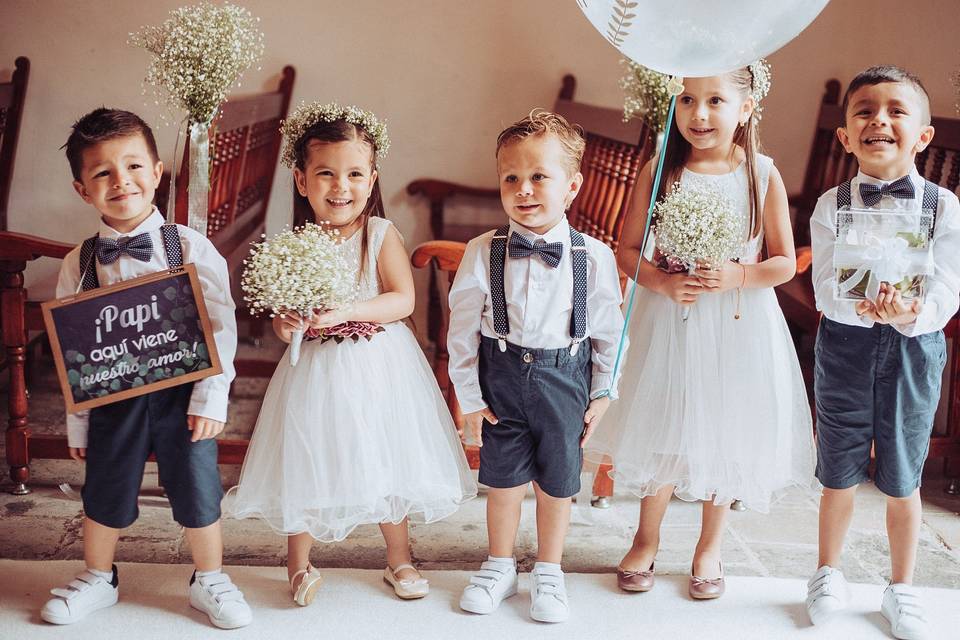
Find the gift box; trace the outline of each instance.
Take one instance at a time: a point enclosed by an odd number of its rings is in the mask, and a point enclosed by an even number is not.
[[[883,211],[864,209],[844,208],[837,213],[837,238],[834,255],[834,267],[836,274],[835,298],[853,300],[874,299],[878,296],[881,283],[889,283],[896,287],[905,299],[924,298],[926,278],[934,272],[931,237],[934,213],[928,209],[915,212]]]

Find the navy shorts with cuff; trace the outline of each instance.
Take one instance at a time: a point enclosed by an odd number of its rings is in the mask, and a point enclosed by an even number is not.
[[[867,480],[872,446],[876,457],[875,484],[880,491],[891,497],[906,497],[919,487],[940,395],[942,374],[946,360],[946,342],[942,331],[911,337],[904,336],[890,325],[876,324],[871,328],[851,326],[822,318],[816,340],[815,386],[818,460],[815,475],[826,488],[845,489]]]
[[[497,340],[483,335],[479,351],[479,376],[483,397],[499,420],[496,425],[483,421],[479,482],[494,488],[511,488],[535,481],[547,495],[559,498],[571,497],[579,491],[582,462],[581,438],[584,431],[584,415],[590,401],[592,370],[590,340],[583,340],[574,356],[569,349],[530,349],[507,343],[506,351],[501,352]]]
[[[193,387],[192,382],[95,408],[90,411],[85,483],[82,492],[85,515],[103,525],[119,529],[131,525],[138,517],[138,496],[147,459],[151,453],[156,455],[160,482],[169,500],[175,521],[187,528],[201,528],[215,523],[221,517],[220,504],[223,493],[217,462],[217,443],[213,438],[191,443],[192,432],[187,427],[187,412]]]

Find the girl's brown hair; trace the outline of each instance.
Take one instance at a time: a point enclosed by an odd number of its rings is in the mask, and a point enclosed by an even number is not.
[[[746,156],[745,160],[748,183],[750,210],[749,239],[756,238],[762,231],[762,213],[756,157],[760,150],[757,124],[751,115],[744,125],[738,125],[733,135],[733,144],[743,148]],[[663,175],[657,194],[657,201],[661,200],[669,193],[674,183],[680,179],[683,167],[689,157],[691,145],[682,135],[674,118],[664,144]],[[753,82],[753,73],[746,67],[726,74],[745,98],[751,94]]]
[[[370,148],[371,164],[371,171],[377,170],[376,161],[377,148],[374,138],[366,129],[341,119],[332,122],[320,121],[308,128],[294,144],[295,167],[304,172],[308,153],[308,144],[312,139],[325,143],[332,143],[358,140],[367,144]],[[359,277],[363,274],[366,265],[368,234],[368,223],[370,216],[385,218],[380,187],[379,176],[374,185],[361,216],[361,248]],[[314,220],[315,216],[307,198],[294,189],[294,227],[301,226]]]

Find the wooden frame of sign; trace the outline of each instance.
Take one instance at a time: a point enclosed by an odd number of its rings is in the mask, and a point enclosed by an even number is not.
[[[195,266],[188,263],[181,268],[166,270],[75,295],[42,303],[42,310],[67,411],[73,413],[220,374],[222,369]],[[146,363],[139,362],[145,355],[148,359]]]

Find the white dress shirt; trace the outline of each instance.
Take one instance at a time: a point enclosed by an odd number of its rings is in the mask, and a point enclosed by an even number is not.
[[[943,329],[960,306],[960,209],[960,202],[954,193],[940,186],[932,247],[935,270],[927,278],[922,310],[914,322],[904,325],[893,325],[903,335],[910,337]],[[856,314],[856,300],[835,299],[836,279],[834,265],[834,255],[836,239],[837,188],[833,188],[820,197],[811,218],[812,276],[817,308],[833,321],[854,326],[873,327],[874,321]],[[915,199],[902,199],[884,195],[875,209],[898,212],[919,212],[925,182],[915,167],[910,174],[915,190]],[[851,207],[864,208],[859,191],[860,183],[885,185],[892,181],[882,181],[860,172],[851,182]]]
[[[569,224],[564,218],[542,237],[511,221],[510,233],[522,233],[529,241],[561,242],[564,248],[559,265],[553,269],[535,255],[525,258],[506,258],[504,284],[507,312],[510,327],[507,342],[532,349],[570,348],[572,341],[570,333],[573,281]],[[496,339],[498,335],[494,328],[489,276],[490,245],[494,230],[469,241],[449,294],[450,318],[447,342],[449,357],[449,374],[464,413],[479,411],[487,406],[482,396],[478,372],[481,335]],[[611,248],[584,233],[588,259],[587,310],[587,335],[592,345],[592,381],[590,397],[595,399],[609,389],[611,398],[616,399],[616,384],[611,378],[624,320],[620,307],[622,299],[616,262]]]
[[[195,382],[187,413],[226,422],[229,387],[235,375],[233,363],[237,342],[237,333],[234,302],[231,295],[226,261],[206,237],[187,227],[177,225],[183,252],[183,262],[195,264],[223,372]],[[153,246],[152,258],[146,263],[125,254],[109,265],[95,264],[101,287],[164,270],[169,268],[160,229],[165,223],[164,218],[155,207],[152,214],[130,233],[122,234],[101,221],[98,234],[104,238],[132,237],[144,233],[149,233]],[[81,277],[78,245],[63,259],[56,291],[58,299],[81,292]],[[89,410],[67,415],[68,446],[78,448],[86,448],[89,419]]]

